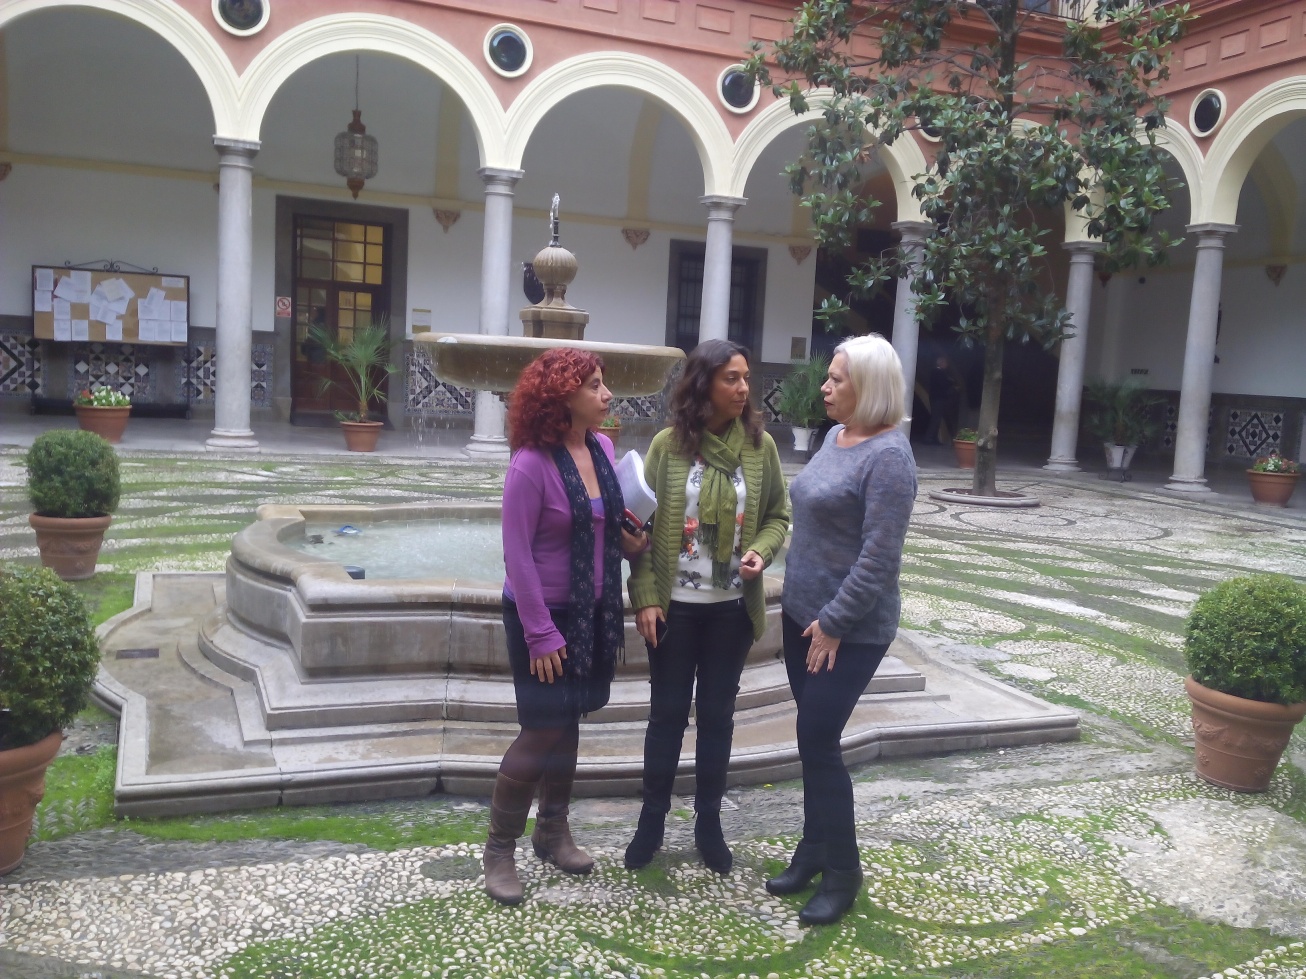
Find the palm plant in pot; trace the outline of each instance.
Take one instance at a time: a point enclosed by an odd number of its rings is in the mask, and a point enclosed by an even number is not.
[[[120,498],[120,482],[118,460],[112,447],[100,436],[88,431],[74,430],[54,430],[38,435],[26,455],[27,487],[34,512],[28,518],[36,535],[42,563],[67,581],[93,577],[104,536]]]
[[[386,403],[385,379],[397,369],[390,361],[391,345],[387,317],[379,317],[370,324],[354,328],[346,341],[319,326],[310,330],[309,340],[320,347],[328,361],[336,365],[344,376],[344,381],[329,375],[322,380],[322,391],[333,388],[344,389],[357,406],[353,411],[335,413],[345,434],[347,447],[352,451],[374,451],[382,426],[382,421],[372,419],[372,405]]]
[[[1114,470],[1127,470],[1137,449],[1155,437],[1159,430],[1158,410],[1164,403],[1163,399],[1142,386],[1137,380],[1131,378],[1122,382],[1094,381],[1086,386],[1085,395],[1090,407],[1086,417],[1086,427],[1090,434],[1102,442],[1108,467]]]
[[[1306,715],[1306,589],[1285,575],[1260,574],[1229,579],[1199,597],[1188,619],[1185,651],[1190,674],[1184,685],[1192,702],[1197,774],[1208,782],[1239,791],[1265,791],[1295,725]]]
[[[36,807],[44,794],[44,773],[60,747],[63,728],[85,707],[100,659],[99,649],[86,607],[75,590],[46,568],[0,568],[0,876],[13,870],[21,863]]]
[[[825,382],[829,365],[828,359],[822,356],[816,356],[794,368],[780,383],[775,407],[779,415],[792,426],[795,451],[808,451],[812,430],[826,418],[824,399],[821,389]]]

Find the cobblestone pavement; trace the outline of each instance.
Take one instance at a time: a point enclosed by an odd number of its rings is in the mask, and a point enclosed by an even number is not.
[[[1078,743],[872,763],[854,774],[866,886],[854,913],[832,929],[798,928],[799,899],[773,899],[761,886],[796,841],[801,813],[797,783],[733,790],[722,820],[737,857],[734,871],[719,878],[697,863],[687,803],[672,812],[665,849],[648,871],[630,875],[619,863],[639,806],[634,799],[580,799],[572,809],[576,836],[599,860],[590,878],[569,879],[518,848],[528,900],[515,910],[492,906],[478,885],[480,840],[381,851],[359,843],[264,838],[197,842],[158,839],[128,822],[34,843],[23,866],[0,883],[0,977],[71,977],[566,976],[1175,976],[1306,977],[1306,744],[1296,738],[1268,794],[1249,798],[1202,785],[1192,775],[1186,703],[1180,686],[1182,619],[1199,591],[1242,570],[1277,570],[1306,578],[1306,522],[1300,516],[1216,501],[1175,500],[1136,490],[1014,472],[1003,485],[1038,495],[1040,509],[997,513],[932,503],[925,494],[957,477],[926,472],[905,559],[905,623],[1014,685],[1082,710],[1084,738]],[[188,490],[151,468],[142,475],[183,501],[185,531],[159,524],[192,566],[213,567],[223,550],[205,543],[200,511],[214,506],[213,477],[190,472]],[[483,800],[441,798],[332,807],[332,812],[401,826],[484,819]],[[391,498],[456,491],[494,495],[493,474],[457,470],[454,487],[420,466],[375,470]],[[298,462],[297,473],[270,473],[271,498],[347,497],[348,487],[323,493],[327,472]],[[74,729],[64,752],[85,753],[112,738],[110,724]],[[21,552],[16,511],[0,485],[0,546]],[[149,562],[148,547],[125,540],[114,554],[128,568]],[[224,506],[249,507],[245,494]]]

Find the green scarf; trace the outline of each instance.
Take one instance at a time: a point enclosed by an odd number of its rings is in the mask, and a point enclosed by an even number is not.
[[[734,547],[738,500],[733,478],[741,465],[741,453],[744,446],[745,432],[741,421],[736,419],[720,438],[705,429],[701,435],[699,453],[706,462],[700,488],[699,503],[700,539],[706,551],[711,553],[713,561],[712,585],[719,589],[729,589],[731,557]]]

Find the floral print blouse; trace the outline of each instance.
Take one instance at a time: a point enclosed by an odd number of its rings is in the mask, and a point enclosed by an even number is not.
[[[738,468],[733,476],[737,499],[733,552],[731,558],[730,588],[726,590],[715,588],[712,583],[712,560],[702,547],[699,516],[699,498],[705,463],[702,457],[696,455],[687,480],[685,514],[676,580],[671,595],[671,601],[691,603],[710,603],[739,599],[742,595],[742,581],[739,571],[741,556],[741,537],[746,498],[743,470]]]

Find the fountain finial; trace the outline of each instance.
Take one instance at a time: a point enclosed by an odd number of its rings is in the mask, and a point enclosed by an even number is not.
[[[560,194],[554,193],[551,204],[550,215],[551,247],[560,247],[560,242],[559,215],[560,205]]]

